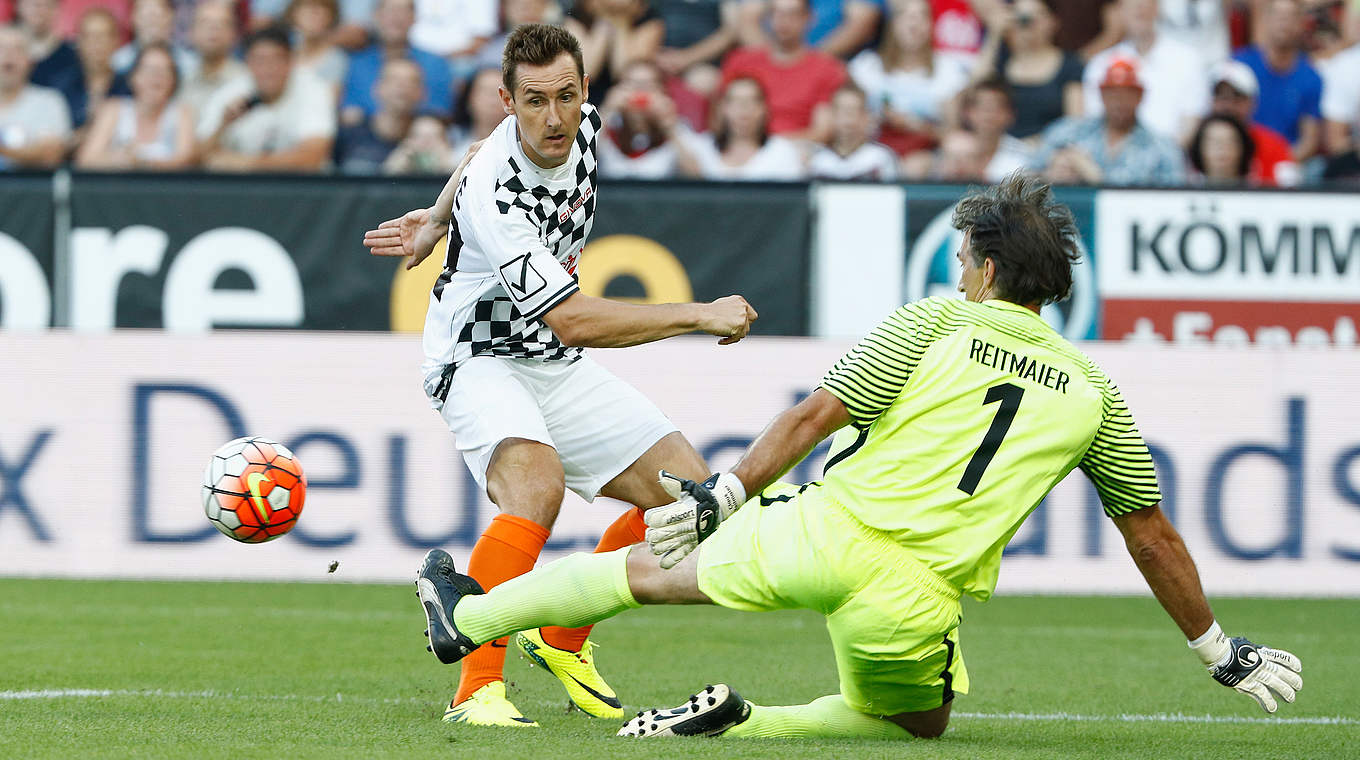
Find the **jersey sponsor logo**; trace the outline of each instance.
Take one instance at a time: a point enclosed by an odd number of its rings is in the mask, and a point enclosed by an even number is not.
[[[529,254],[523,254],[499,268],[503,279],[510,287],[513,295],[519,301],[533,296],[545,288],[547,284],[545,279],[531,263]]]
[[[558,222],[565,222],[572,214],[583,206],[593,195],[594,191],[593,187],[587,186],[578,199],[572,203],[569,207],[564,209],[558,214]]]
[[[937,295],[956,296],[960,267],[955,255],[963,239],[963,233],[952,226],[953,205],[948,205],[936,214],[915,237],[907,256],[904,288],[906,301],[910,302]],[[1072,340],[1095,338],[1099,307],[1093,264],[1083,241],[1079,238],[1077,244],[1083,262],[1072,267],[1073,285],[1071,298],[1061,303],[1044,306],[1041,313],[1044,319],[1065,337]]]

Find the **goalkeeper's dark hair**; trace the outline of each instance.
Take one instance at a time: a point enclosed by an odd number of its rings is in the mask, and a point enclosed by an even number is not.
[[[505,88],[514,96],[516,83],[517,67],[521,64],[544,66],[552,63],[564,53],[571,55],[577,69],[578,79],[584,80],[583,52],[580,43],[571,33],[560,27],[546,24],[525,24],[516,28],[509,36],[505,44],[502,57],[502,77]]]
[[[956,205],[952,218],[954,228],[970,233],[970,254],[975,265],[982,266],[986,259],[992,259],[996,270],[994,288],[996,297],[1023,305],[1046,304],[1064,300],[1070,295],[1073,281],[1072,265],[1080,261],[1078,229],[1070,208],[1054,199],[1050,185],[1031,175],[1016,171],[993,187],[974,190]]]

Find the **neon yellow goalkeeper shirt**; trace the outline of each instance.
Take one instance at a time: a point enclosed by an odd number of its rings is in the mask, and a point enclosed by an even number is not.
[[[1076,466],[1094,482],[1107,515],[1119,515],[1157,504],[1161,498],[1150,453],[1119,392],[1102,370],[1032,311],[1006,301],[971,302],[937,296],[903,306],[865,337],[826,374],[820,386],[843,401],[853,421],[834,439],[823,480],[827,493],[866,525],[888,533],[939,574],[968,594],[985,601],[995,589],[1003,548],[1033,509]]]

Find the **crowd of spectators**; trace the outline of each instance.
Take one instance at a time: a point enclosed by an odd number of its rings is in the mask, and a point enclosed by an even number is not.
[[[356,174],[445,173],[503,118],[498,60],[508,31],[523,23],[561,23],[582,41],[590,98],[605,119],[599,168],[605,177],[649,179],[942,181],[983,183],[1023,168],[1067,184],[1289,186],[1360,179],[1360,0],[560,0],[360,0],[0,0],[0,169],[44,169],[67,163],[93,170],[299,171]]]

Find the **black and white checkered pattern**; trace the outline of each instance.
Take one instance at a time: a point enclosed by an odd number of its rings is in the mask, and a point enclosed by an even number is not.
[[[500,213],[507,213],[511,207],[523,208],[538,224],[541,239],[558,260],[571,271],[576,262],[568,259],[585,241],[593,225],[598,172],[596,142],[602,122],[597,110],[586,107],[576,139],[581,155],[574,167],[575,187],[570,191],[552,191],[541,184],[533,173],[525,171],[513,156],[506,161],[511,172],[495,183],[495,202]],[[470,346],[470,356],[492,355],[547,360],[573,359],[582,353],[582,348],[564,346],[541,319],[526,320],[508,297],[488,292],[476,304],[472,320],[463,327],[457,340]],[[573,205],[583,198],[584,218],[579,224],[572,217]]]
[[[549,327],[540,320],[526,320],[512,301],[506,296],[485,296],[475,303],[472,319],[464,325],[458,336],[458,342],[469,347],[470,356],[499,356],[545,360],[573,359],[581,354],[582,348],[563,346]]]
[[[586,104],[575,141],[577,149],[568,177],[556,177],[550,184],[528,165],[522,152],[512,147],[518,139],[512,116],[490,138],[469,167],[459,192],[489,192],[499,214],[523,213],[538,227],[538,238],[575,281],[576,261],[593,225],[597,184],[597,140],[602,121],[596,109]],[[446,269],[435,285],[431,308],[443,311],[452,322],[454,343],[441,349],[442,358],[431,354],[426,359],[455,364],[474,356],[493,356],[548,360],[574,360],[582,354],[582,348],[564,346],[539,316],[576,291],[572,285],[561,287],[528,319],[502,286],[484,279],[474,295],[461,289],[459,278],[475,276],[481,269],[481,257],[468,258],[471,248],[463,250],[462,238],[455,227],[452,231]],[[495,166],[478,165],[483,153],[494,153]],[[482,217],[490,225],[499,221]],[[445,293],[450,287],[457,291],[451,295]],[[469,174],[475,186],[467,186]],[[563,185],[574,179],[568,190]]]

